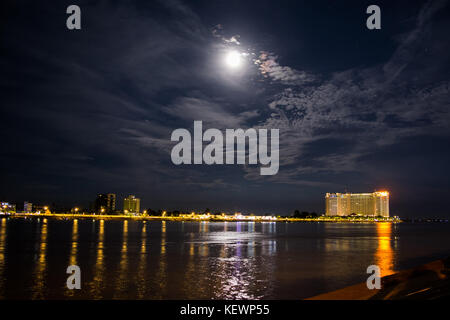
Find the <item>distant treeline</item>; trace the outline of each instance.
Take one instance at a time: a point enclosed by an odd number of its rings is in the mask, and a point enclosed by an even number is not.
[[[280,216],[278,217],[289,218],[315,218],[319,216],[316,212],[311,212],[295,210],[293,214],[292,215]],[[183,211],[175,210],[173,211],[166,211],[166,216],[176,216],[188,214],[192,213],[188,211]],[[162,216],[164,211],[160,209],[158,210],[147,209],[146,211],[148,216]],[[221,212],[211,212],[211,210],[207,208],[207,209],[202,212],[195,212],[198,214],[205,214],[209,213],[215,215],[220,215],[223,213]],[[269,213],[265,214],[263,214],[268,216],[273,215]],[[228,214],[230,213],[225,213]]]
[[[159,209],[155,210],[151,208],[146,208],[148,209],[141,210],[141,214],[149,216],[163,216],[176,217],[182,215],[188,215],[192,213],[192,211],[184,210],[167,210]],[[316,212],[312,212],[295,210],[292,214],[284,215],[278,215],[278,217],[285,218],[315,218],[319,216]],[[53,206],[50,210],[54,213],[65,213],[70,212],[74,208],[69,208]],[[195,211],[196,214],[205,214],[220,215],[223,213],[216,210],[211,210],[208,208],[202,211]],[[79,207],[79,213],[87,212],[91,213],[95,213],[95,211]],[[108,213],[114,215],[123,214],[123,212],[118,210],[113,213]],[[262,215],[269,216],[274,215],[270,213],[266,213]],[[235,213],[224,213],[228,215]]]
[[[175,210],[171,211],[159,209],[158,210],[154,210],[150,208],[149,208],[145,210],[147,216],[164,216],[162,215],[176,217],[182,215],[188,215],[192,213],[192,211],[182,210]],[[220,215],[223,213],[221,212],[213,212],[208,208],[207,208],[203,211],[194,212],[197,214],[207,214]]]
[[[292,216],[294,218],[314,218],[318,217],[318,214],[315,212],[311,212],[304,211],[300,212],[299,210],[295,210]]]

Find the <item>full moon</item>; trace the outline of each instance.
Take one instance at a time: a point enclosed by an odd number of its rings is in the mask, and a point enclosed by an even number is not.
[[[239,67],[242,63],[242,59],[241,54],[236,51],[232,51],[228,53],[226,57],[226,61],[227,65],[231,68],[235,68]]]

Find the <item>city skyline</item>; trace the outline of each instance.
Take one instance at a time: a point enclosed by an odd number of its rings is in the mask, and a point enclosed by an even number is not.
[[[57,199],[52,201],[32,200],[28,199],[20,202],[23,203],[24,213],[26,205],[37,207],[41,209],[53,206],[54,209],[70,211],[74,208],[82,209],[86,212],[92,212],[108,214],[115,214],[126,211],[138,213],[144,210],[181,210],[187,212],[195,211],[202,212],[209,206],[203,206],[200,204],[190,207],[179,207],[167,205],[159,206],[146,205],[154,201],[126,193],[129,197],[118,197],[118,199],[123,199],[121,203],[116,201],[117,193],[108,193],[99,193],[95,200],[86,202],[80,201],[70,201],[63,203]],[[365,196],[387,198],[387,209],[379,216],[390,216],[390,192],[386,191],[379,191],[375,190],[369,193],[364,193],[350,192],[346,189],[342,192],[331,193],[327,192],[323,195],[326,201],[319,210],[304,208],[300,204],[285,211],[274,211],[270,212],[269,210],[258,212],[259,211],[236,209],[238,210],[230,210],[223,207],[213,207],[215,212],[243,212],[250,214],[264,215],[269,213],[277,215],[292,215],[295,210],[316,212],[326,215],[348,216],[352,213],[367,215],[360,212],[341,211],[338,209],[340,213],[330,213],[329,208],[331,205],[329,202],[331,196],[335,201],[339,198],[348,197],[349,202],[352,196]],[[136,205],[126,204],[129,199],[137,201],[137,208],[141,208],[141,199],[146,204],[142,206],[143,210],[129,210],[129,208],[135,208]],[[19,202],[7,201],[3,198],[2,202],[15,208],[22,207]],[[415,216],[421,218],[427,217],[448,218],[448,215],[442,215],[425,214]],[[410,216],[400,213],[394,207],[393,215],[410,218]],[[377,214],[369,213],[368,216],[376,216]],[[341,206],[336,203],[334,206]],[[18,209],[16,211],[23,211]]]
[[[105,215],[114,215],[122,213],[127,214],[138,214],[147,213],[147,211],[162,212],[182,212],[187,213],[194,212],[219,214],[226,212],[231,213],[221,208],[206,209],[196,208],[173,208],[166,206],[158,208],[147,207],[141,208],[140,204],[142,199],[132,195],[123,198],[123,203],[116,202],[117,195],[114,193],[99,193],[95,200],[86,205],[79,205],[79,203],[70,207],[59,206],[53,203],[52,206],[33,203],[29,201],[23,201],[23,210],[20,210],[21,206],[15,203],[1,202],[2,207],[8,208],[13,211],[28,213],[35,212],[68,211],[86,212]],[[312,211],[312,215],[339,216],[349,216],[353,215],[377,217],[375,216],[390,217],[389,200],[390,193],[385,190],[383,191],[375,191],[371,193],[353,193],[349,192],[341,193],[326,193],[324,206],[323,210],[316,211]],[[288,212],[278,212],[274,214],[278,215],[289,216],[301,211],[308,213],[308,211],[302,210],[297,207]],[[243,213],[253,215],[256,213],[252,211]],[[242,210],[233,213],[242,213]],[[262,216],[262,214],[255,214]]]
[[[449,190],[450,130],[450,72],[448,35],[450,11],[447,1],[380,1],[376,4],[381,8],[381,30],[366,27],[368,1],[296,3],[263,1],[257,4],[239,1],[213,2],[204,0],[192,2],[174,1],[128,3],[81,1],[77,3],[82,12],[81,29],[71,30],[66,27],[68,0],[52,4],[33,2],[6,2],[3,22],[8,31],[2,35],[1,117],[3,121],[0,200],[20,204],[26,201],[64,206],[88,205],[98,192],[113,192],[121,199],[131,193],[142,199],[141,208],[220,208],[229,212],[286,213],[296,209],[319,212],[324,210],[323,195],[328,191],[347,192],[389,190],[391,212],[406,217],[448,217],[450,213],[446,201]],[[177,165],[171,161],[171,151],[178,142],[171,141],[171,133],[180,128],[193,133],[195,121],[202,121],[204,130],[251,129],[279,130],[279,165],[274,176],[260,175],[261,164],[209,165],[205,164]]]

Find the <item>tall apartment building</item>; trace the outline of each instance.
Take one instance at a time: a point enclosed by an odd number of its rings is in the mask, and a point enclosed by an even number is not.
[[[107,193],[109,194],[98,194],[98,195],[95,202],[94,208],[96,213],[100,213],[111,214],[115,212],[116,200],[116,195],[112,193]]]
[[[134,213],[136,214],[140,212],[140,199],[135,197],[134,195],[129,195],[128,197],[124,199],[123,205],[123,209],[124,213]]]
[[[25,201],[24,204],[24,208],[23,212],[26,213],[31,213],[32,211],[33,206],[31,202]]]
[[[355,214],[365,216],[378,216],[389,217],[389,193],[385,190],[380,192],[366,193],[327,193],[325,197],[326,207],[326,216],[345,216]]]

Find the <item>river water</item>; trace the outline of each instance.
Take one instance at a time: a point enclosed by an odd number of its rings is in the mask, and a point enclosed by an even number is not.
[[[448,223],[401,224],[381,223],[376,224],[299,222],[295,223],[277,222],[161,222],[94,220],[89,219],[63,220],[36,218],[6,218],[0,218],[0,298],[5,299],[301,299],[365,281],[368,276],[367,267],[374,264],[381,267],[382,276],[450,255],[450,227]],[[78,265],[81,271],[81,290],[68,290],[66,284],[68,265]]]

